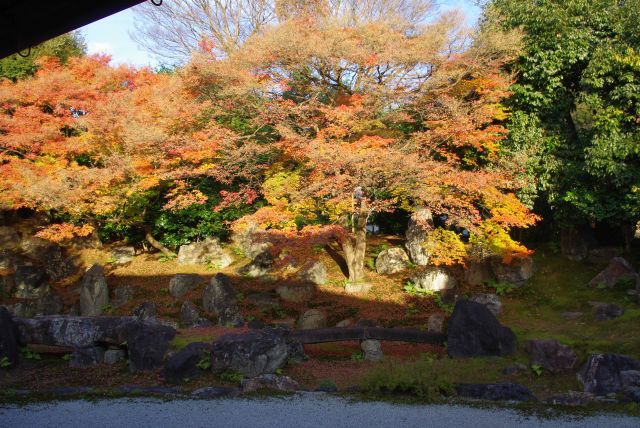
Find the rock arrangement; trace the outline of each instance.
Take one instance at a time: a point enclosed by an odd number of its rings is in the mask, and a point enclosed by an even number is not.
[[[228,325],[237,326],[244,324],[244,321],[237,306],[237,294],[232,286],[228,277],[224,274],[218,273],[211,280],[210,284],[204,290],[202,300],[202,306],[208,312],[215,314],[218,318],[218,324],[224,326]]]
[[[196,264],[204,265],[209,264],[219,269],[225,268],[233,263],[233,257],[225,251],[222,247],[219,240],[214,237],[209,237],[201,241],[180,246],[178,253],[177,260],[178,264]]]
[[[514,353],[516,348],[516,339],[514,333],[508,328],[501,325],[487,307],[479,303],[461,299],[456,305],[448,324],[447,352],[452,358],[466,357],[489,356],[505,356]]]
[[[93,316],[100,315],[109,303],[109,292],[104,274],[104,268],[99,265],[93,265],[86,271],[82,280],[80,296],[80,314],[83,316]]]
[[[393,274],[401,272],[407,269],[410,261],[409,257],[406,252],[401,248],[395,247],[384,250],[377,255],[375,262],[375,269],[378,274]]]
[[[627,280],[627,281],[631,281],[635,284],[639,277],[638,274],[631,264],[625,259],[621,257],[614,257],[605,269],[596,275],[589,283],[590,286],[602,286],[610,289],[620,282]]]
[[[567,346],[562,344],[556,340],[529,340],[526,345],[528,354],[529,353],[532,365],[537,365],[552,372],[557,372],[572,369],[575,363],[577,358],[574,352]]]

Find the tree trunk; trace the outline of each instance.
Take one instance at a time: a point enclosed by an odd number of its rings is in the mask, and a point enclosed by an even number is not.
[[[354,200],[354,209],[351,218],[351,233],[343,240],[342,245],[349,272],[349,283],[355,283],[361,282],[364,278],[364,264],[366,252],[366,226],[369,214],[364,198],[357,196]]]
[[[625,247],[625,254],[629,254],[631,250],[631,246],[634,235],[634,228],[631,222],[624,222],[622,226],[621,227],[624,239]]]
[[[151,233],[147,231],[145,237],[152,247],[158,250],[168,257],[175,257],[176,255],[175,253],[170,250],[165,246],[154,238],[151,234]]]

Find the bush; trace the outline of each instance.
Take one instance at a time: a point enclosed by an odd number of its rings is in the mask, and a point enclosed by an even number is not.
[[[434,357],[426,354],[416,361],[405,364],[400,364],[391,361],[369,372],[362,380],[362,385],[365,390],[374,393],[385,393],[410,394],[422,399],[432,401],[451,395],[455,392],[452,382],[444,377],[434,366]]]

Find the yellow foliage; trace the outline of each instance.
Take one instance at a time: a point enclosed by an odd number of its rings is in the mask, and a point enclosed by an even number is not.
[[[459,264],[464,264],[467,257],[467,250],[464,244],[456,233],[442,228],[436,228],[428,237],[423,246],[428,254],[430,254],[430,263],[436,265],[445,265],[449,266]]]
[[[471,239],[471,243],[476,257],[481,258],[493,256],[502,257],[504,263],[510,263],[512,259],[520,257],[525,257],[533,253],[527,248],[510,237],[507,229],[492,221],[485,220],[481,224],[477,233],[472,234]]]

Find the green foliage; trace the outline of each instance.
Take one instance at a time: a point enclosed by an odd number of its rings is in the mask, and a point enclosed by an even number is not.
[[[543,195],[556,221],[566,226],[595,221],[626,227],[640,216],[640,196],[638,190],[640,179],[640,150],[637,143],[640,139],[640,55],[640,42],[637,31],[640,13],[640,1],[576,0],[523,2],[516,0],[495,0],[487,9],[489,18],[497,10],[503,24],[511,28],[519,27],[524,30],[524,50],[514,67],[518,76],[509,105],[513,112],[508,126],[510,131],[505,147],[513,164],[523,167],[517,177],[525,185],[518,196],[530,206],[537,195]]]
[[[363,352],[356,352],[351,355],[351,360],[354,361],[364,361],[364,356]]]
[[[450,315],[453,311],[454,305],[445,303],[440,293],[435,291],[426,290],[418,289],[411,281],[407,281],[406,285],[404,286],[404,290],[409,294],[413,296],[431,298],[437,306],[447,314]]]
[[[25,57],[15,54],[0,60],[0,79],[5,78],[14,81],[32,76],[36,73],[38,66],[35,61],[40,57],[47,56],[56,57],[64,64],[72,57],[84,56],[86,52],[86,45],[80,33],[68,33],[47,41],[32,48],[28,56]]]
[[[230,371],[225,371],[219,375],[220,380],[227,382],[239,383],[240,382],[244,379],[244,375],[241,374],[236,372]]]
[[[537,376],[540,377],[542,374],[544,370],[542,366],[537,364],[532,364],[531,367],[532,372]]]
[[[490,287],[495,289],[495,293],[499,296],[503,296],[512,293],[517,287],[511,283],[495,281],[491,281],[488,285]]]
[[[336,384],[330,379],[321,379],[318,384],[318,388],[323,389],[332,390],[337,388]]]
[[[451,396],[454,392],[454,387],[450,380],[443,375],[442,371],[434,367],[435,358],[426,354],[414,362],[403,364],[399,364],[391,362],[387,363],[382,367],[376,368],[371,371],[363,378],[362,385],[366,391],[377,393],[390,393],[409,394],[425,400],[437,400],[445,396]]]
[[[199,360],[197,364],[196,364],[198,368],[205,371],[210,369],[211,367],[211,359],[210,355],[206,355],[206,356]]]
[[[37,353],[32,351],[25,347],[21,348],[20,349],[20,355],[24,358],[30,360],[41,360],[41,356]]]
[[[11,366],[11,362],[9,361],[8,357],[5,356],[0,359],[0,368],[7,368]]]

